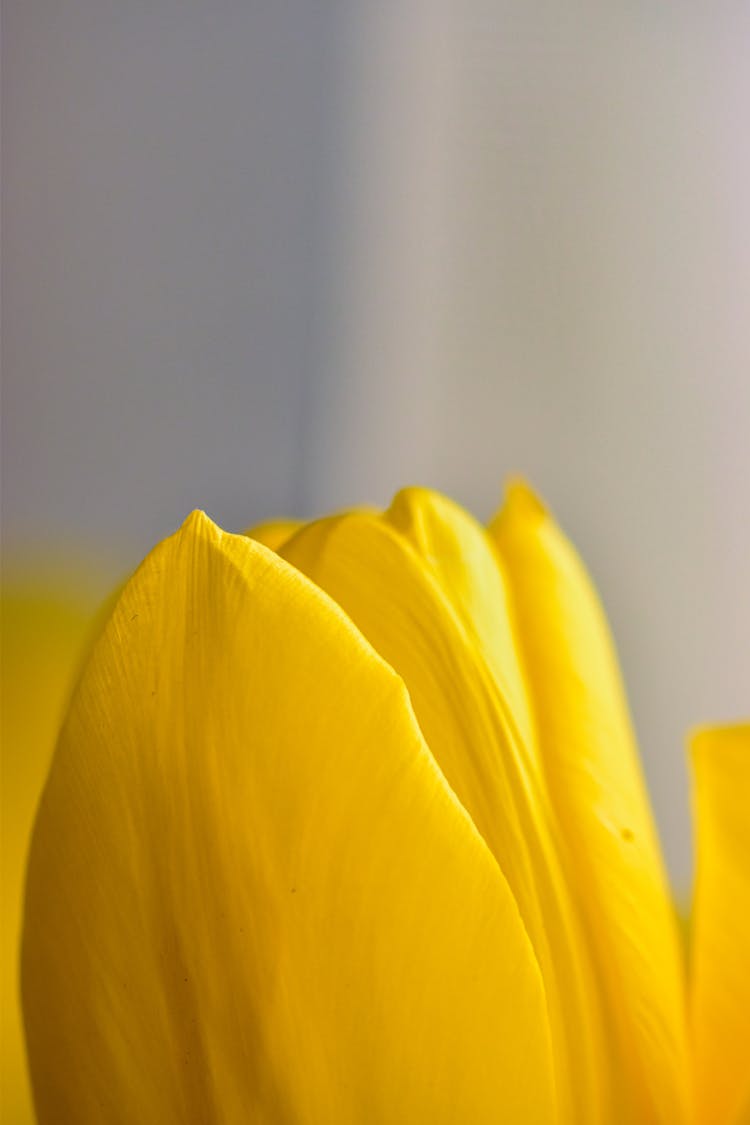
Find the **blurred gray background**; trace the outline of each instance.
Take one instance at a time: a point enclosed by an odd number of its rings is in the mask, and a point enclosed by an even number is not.
[[[488,0],[327,3],[227,0],[3,0],[3,522],[6,559],[96,559],[102,584],[113,581],[197,506],[231,530],[279,513],[308,515],[343,504],[385,501],[404,482],[433,483],[486,517],[499,499],[503,476],[519,470],[545,495],[591,565],[617,635],[667,856],[678,887],[685,889],[691,866],[683,735],[689,724],[750,711],[750,6],[726,3],[565,5]]]

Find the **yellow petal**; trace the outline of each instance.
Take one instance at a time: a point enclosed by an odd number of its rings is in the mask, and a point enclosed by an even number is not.
[[[302,525],[300,521],[285,519],[278,519],[264,522],[247,530],[244,534],[274,551],[278,551],[283,545]]]
[[[674,1123],[684,1119],[687,1083],[683,975],[676,926],[615,656],[604,615],[579,558],[536,497],[520,483],[510,489],[505,506],[491,528],[506,568],[542,758],[549,782],[549,791],[568,845],[573,878],[577,881],[597,960],[611,1026],[624,1067],[623,1098],[630,1091],[635,1121]]]
[[[519,733],[519,748],[533,752],[534,743],[527,694],[522,675],[514,632],[511,624],[509,598],[503,573],[484,528],[458,505],[436,492],[422,488],[408,488],[397,494],[386,514],[387,521],[406,537],[432,573],[472,637],[478,644],[500,690]]]
[[[691,1020],[694,1049],[698,1122],[714,1125],[750,1119],[750,724],[703,730],[694,737],[691,749],[695,786],[695,818],[697,838],[697,863],[693,918],[691,984]]]
[[[544,998],[539,972],[511,894],[494,860],[440,773],[418,729],[403,684],[327,597],[270,551],[244,537],[226,535],[197,515],[148,558],[126,589],[80,684],[50,775],[36,827],[29,876],[23,962],[24,999],[34,1083],[41,1123],[286,1123],[555,1121]]]
[[[21,1023],[18,968],[24,872],[34,812],[42,789],[90,616],[79,595],[53,592],[25,586],[5,588],[1,604],[2,686],[0,744],[2,748],[2,813],[0,824],[2,915],[2,1002],[0,1006],[0,1056],[3,1071],[0,1119],[18,1125],[33,1119]]]
[[[542,970],[549,1010],[561,1120],[578,1122],[602,1120],[601,1084],[606,1084],[605,1053],[597,1037],[596,998],[583,939],[561,873],[543,792],[539,789],[511,707],[500,691],[483,653],[504,654],[505,641],[491,635],[493,615],[502,630],[501,575],[492,580],[493,552],[482,534],[466,540],[477,559],[460,555],[456,539],[470,518],[428,492],[395,501],[403,506],[395,522],[407,531],[404,507],[411,504],[422,531],[418,542],[446,545],[453,537],[453,548],[418,554],[410,537],[395,530],[390,518],[356,514],[319,521],[300,531],[282,550],[282,555],[309,576],[338,602],[374,647],[404,679],[422,731],[440,767],[508,879]],[[479,620],[484,618],[484,643],[479,640]]]

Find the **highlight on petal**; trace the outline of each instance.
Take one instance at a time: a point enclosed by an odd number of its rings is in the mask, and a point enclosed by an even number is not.
[[[23,956],[24,1012],[40,1123],[282,1123],[556,1121],[545,997],[536,960],[504,875],[437,766],[417,725],[404,685],[333,602],[280,558],[246,537],[226,535],[199,514],[150,555],[126,588],[83,676],[58,748],[37,820],[28,877]]]
[[[733,1125],[750,1120],[750,723],[702,730],[693,737],[691,747],[694,782],[694,814],[697,860],[692,925],[691,993],[691,1025],[695,1064],[696,1121],[702,1125]]]
[[[623,1104],[635,1122],[683,1122],[687,1111],[687,1061],[683,968],[675,920],[613,646],[602,609],[579,557],[535,495],[518,482],[509,488],[505,505],[490,527],[505,569],[543,767],[551,799],[565,839],[572,885],[577,886],[607,1006],[608,1026],[624,1068],[620,1078]]]
[[[585,941],[561,867],[546,795],[534,766],[533,747],[525,744],[515,705],[523,688],[512,647],[501,575],[485,532],[465,513],[437,494],[419,489],[401,493],[384,517],[356,513],[317,521],[300,530],[282,549],[282,555],[334,598],[370,642],[404,680],[419,723],[436,761],[508,880],[542,972],[548,1009],[561,1120],[579,1123],[612,1120],[606,1038],[599,1023],[598,998]]]
[[[2,682],[0,744],[2,752],[2,814],[0,818],[0,883],[2,898],[2,951],[0,955],[2,978],[2,1001],[0,1005],[0,1057],[3,1071],[0,1116],[3,1122],[19,1125],[34,1120],[23,1040],[18,975],[24,873],[33,819],[92,614],[83,594],[55,589],[55,583],[23,584],[5,586],[0,605],[0,627]]]

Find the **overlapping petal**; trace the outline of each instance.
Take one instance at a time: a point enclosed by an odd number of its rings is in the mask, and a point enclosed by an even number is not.
[[[621,1092],[622,1100],[632,1099],[631,1111],[639,1122],[659,1122],[670,1125],[686,1119],[688,1073],[683,973],[673,910],[642,778],[613,647],[601,607],[576,553],[531,491],[521,484],[511,488],[505,505],[491,529],[505,565],[542,759],[551,797],[568,846],[572,870],[594,948],[607,1007],[609,1030],[625,1068]]]
[[[697,1121],[702,1125],[734,1125],[750,1121],[750,724],[703,730],[694,737],[691,748],[695,787],[694,809],[697,841],[697,867],[692,930],[691,1023],[694,1052]]]
[[[245,534],[274,551],[278,551],[283,545],[302,525],[301,521],[286,519],[267,520],[247,530]]]
[[[387,522],[405,536],[458,614],[469,636],[478,647],[499,689],[502,703],[518,732],[517,747],[519,752],[528,755],[527,768],[537,771],[535,736],[532,729],[528,696],[511,617],[512,611],[505,577],[483,527],[460,506],[439,493],[423,488],[407,488],[397,493],[386,514]]]
[[[435,493],[411,489],[398,497],[385,517],[357,514],[319,521],[307,526],[285,544],[281,553],[334,598],[407,685],[419,724],[444,774],[507,877],[539,962],[545,983],[562,1120],[576,1122],[616,1120],[617,1107],[609,1100],[607,1042],[598,1021],[598,997],[585,941],[561,867],[560,846],[532,747],[523,739],[528,720],[517,704],[524,691],[514,652],[500,572],[484,532],[467,515]]]
[[[335,604],[283,561],[248,538],[225,535],[198,515],[152,553],[126,588],[81,682],[57,751],[36,826],[29,873],[24,949],[24,1007],[40,1123],[295,1122],[548,1122],[556,1120],[545,996],[537,962],[506,878],[427,749],[402,682]]]

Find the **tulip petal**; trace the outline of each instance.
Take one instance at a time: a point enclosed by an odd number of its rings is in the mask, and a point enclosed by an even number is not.
[[[641,774],[616,660],[604,615],[579,558],[539,501],[525,485],[518,484],[510,488],[506,503],[491,528],[505,564],[538,736],[540,754],[549,782],[549,792],[564,832],[596,955],[611,1026],[625,1069],[623,1085],[633,1096],[632,1112],[638,1121],[673,1123],[684,1120],[687,1085],[683,973],[676,926],[655,831]]]
[[[43,786],[91,615],[79,594],[25,586],[3,590],[1,613],[2,669],[1,733],[2,761],[2,815],[0,819],[2,915],[2,1003],[0,1007],[0,1056],[3,1070],[0,1120],[18,1125],[34,1120],[23,1040],[18,978],[24,872],[35,810]]]
[[[533,749],[534,744],[527,693],[523,679],[516,641],[510,618],[511,610],[505,580],[500,563],[484,528],[461,507],[437,492],[423,488],[407,488],[397,494],[386,514],[386,520],[406,537],[428,567],[482,651],[519,733],[519,747],[524,751]]]
[[[247,530],[244,534],[272,550],[277,552],[283,545],[302,525],[300,521],[285,519],[278,519],[264,522]]]
[[[695,819],[697,835],[697,865],[693,918],[691,984],[691,1018],[695,1063],[697,1122],[715,1125],[750,1119],[750,724],[703,730],[693,738],[691,747],[695,787]]]
[[[82,679],[55,757],[35,829],[27,892],[23,964],[24,1003],[33,1080],[40,1123],[290,1123],[555,1121],[548,1032],[539,970],[512,896],[499,868],[438,768],[420,733],[402,683],[331,600],[274,554],[248,538],[226,535],[199,514],[151,554],[126,588]]]
[[[468,555],[460,556],[456,541],[471,517],[452,511],[443,498],[425,492],[396,499],[398,532],[390,517],[356,514],[318,521],[304,528],[285,545],[281,553],[335,599],[371,643],[405,681],[419,724],[438,764],[507,877],[536,954],[545,981],[562,1121],[602,1121],[604,1090],[607,1082],[606,1051],[597,1020],[597,999],[585,945],[562,873],[545,795],[532,768],[533,756],[522,742],[513,709],[499,689],[488,660],[510,664],[508,642],[491,637],[493,615],[501,630],[503,606],[500,574],[490,577],[495,557],[480,528],[477,539],[466,538]],[[415,550],[405,507],[412,506],[421,551]]]

